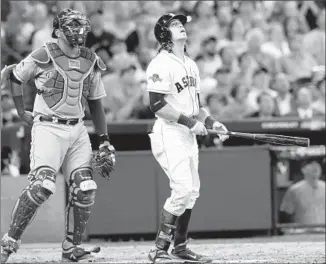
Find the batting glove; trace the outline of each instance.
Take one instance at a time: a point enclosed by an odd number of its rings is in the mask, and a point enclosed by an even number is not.
[[[225,125],[217,121],[215,121],[212,126],[212,130],[213,129],[217,131],[221,131],[228,132],[228,130],[225,126]],[[229,138],[229,136],[228,135],[224,135],[218,134],[219,139],[223,142]]]

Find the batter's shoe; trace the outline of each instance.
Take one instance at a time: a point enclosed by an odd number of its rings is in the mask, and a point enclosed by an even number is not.
[[[203,255],[198,254],[187,248],[187,245],[189,241],[188,239],[187,241],[183,243],[178,245],[172,249],[171,254],[171,255],[177,259],[181,259],[185,261],[184,263],[211,263],[212,261],[213,260]]]
[[[167,251],[160,249],[156,248],[151,249],[148,255],[149,260],[153,263],[171,263],[171,258]]]
[[[91,253],[96,253],[100,252],[100,247],[95,247],[89,250],[84,249],[84,248],[73,245],[72,247],[68,248],[63,248],[62,255],[62,262],[76,262],[87,259],[91,257]]]
[[[20,246],[21,242],[21,240],[16,241],[16,240],[8,236],[7,232],[3,237],[1,241],[1,263],[6,263],[9,257],[12,253],[16,253]]]

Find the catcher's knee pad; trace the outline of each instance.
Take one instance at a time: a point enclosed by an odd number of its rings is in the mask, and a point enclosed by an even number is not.
[[[11,224],[8,232],[9,236],[17,240],[19,239],[27,226],[33,219],[39,206],[46,201],[55,190],[55,170],[48,167],[44,167],[37,170],[36,175],[30,175],[31,182],[29,186],[23,190],[21,195],[16,204],[13,210]]]
[[[95,192],[97,188],[96,182],[92,178],[92,168],[79,168],[72,172],[69,183],[69,188],[70,194],[69,203],[67,207],[66,232],[66,240],[67,240],[75,245],[79,245],[81,243],[91,211],[91,207],[94,203],[95,197]]]
[[[95,192],[97,188],[97,183],[93,180],[92,175],[92,169],[87,167],[84,168],[80,168],[75,170],[71,173],[69,185],[69,190],[71,195],[72,203],[80,207],[85,207],[89,206],[93,204],[95,199]]]

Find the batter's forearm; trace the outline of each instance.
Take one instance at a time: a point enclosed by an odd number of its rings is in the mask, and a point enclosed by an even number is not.
[[[166,104],[165,106],[156,112],[154,113],[159,117],[169,121],[176,122],[183,125],[187,126],[190,129],[195,126],[195,125],[197,121],[184,115],[180,113],[171,106],[172,105]]]
[[[205,120],[209,115],[208,111],[202,107],[199,109],[199,113],[196,117],[197,120],[203,123],[205,122]]]
[[[96,132],[99,135],[106,135],[107,133],[107,126],[106,122],[105,113],[100,99],[96,100],[89,100],[88,102],[90,111],[94,125]]]
[[[199,109],[199,113],[196,117],[196,119],[205,124],[206,128],[212,128],[213,125],[216,121],[213,117],[209,115],[208,111],[202,107]]]

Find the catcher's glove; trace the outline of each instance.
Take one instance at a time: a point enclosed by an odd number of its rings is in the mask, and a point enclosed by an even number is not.
[[[98,151],[96,151],[92,158],[92,166],[94,170],[102,176],[107,179],[110,179],[110,172],[114,171],[115,159],[115,148],[107,141],[100,145],[100,146]]]

